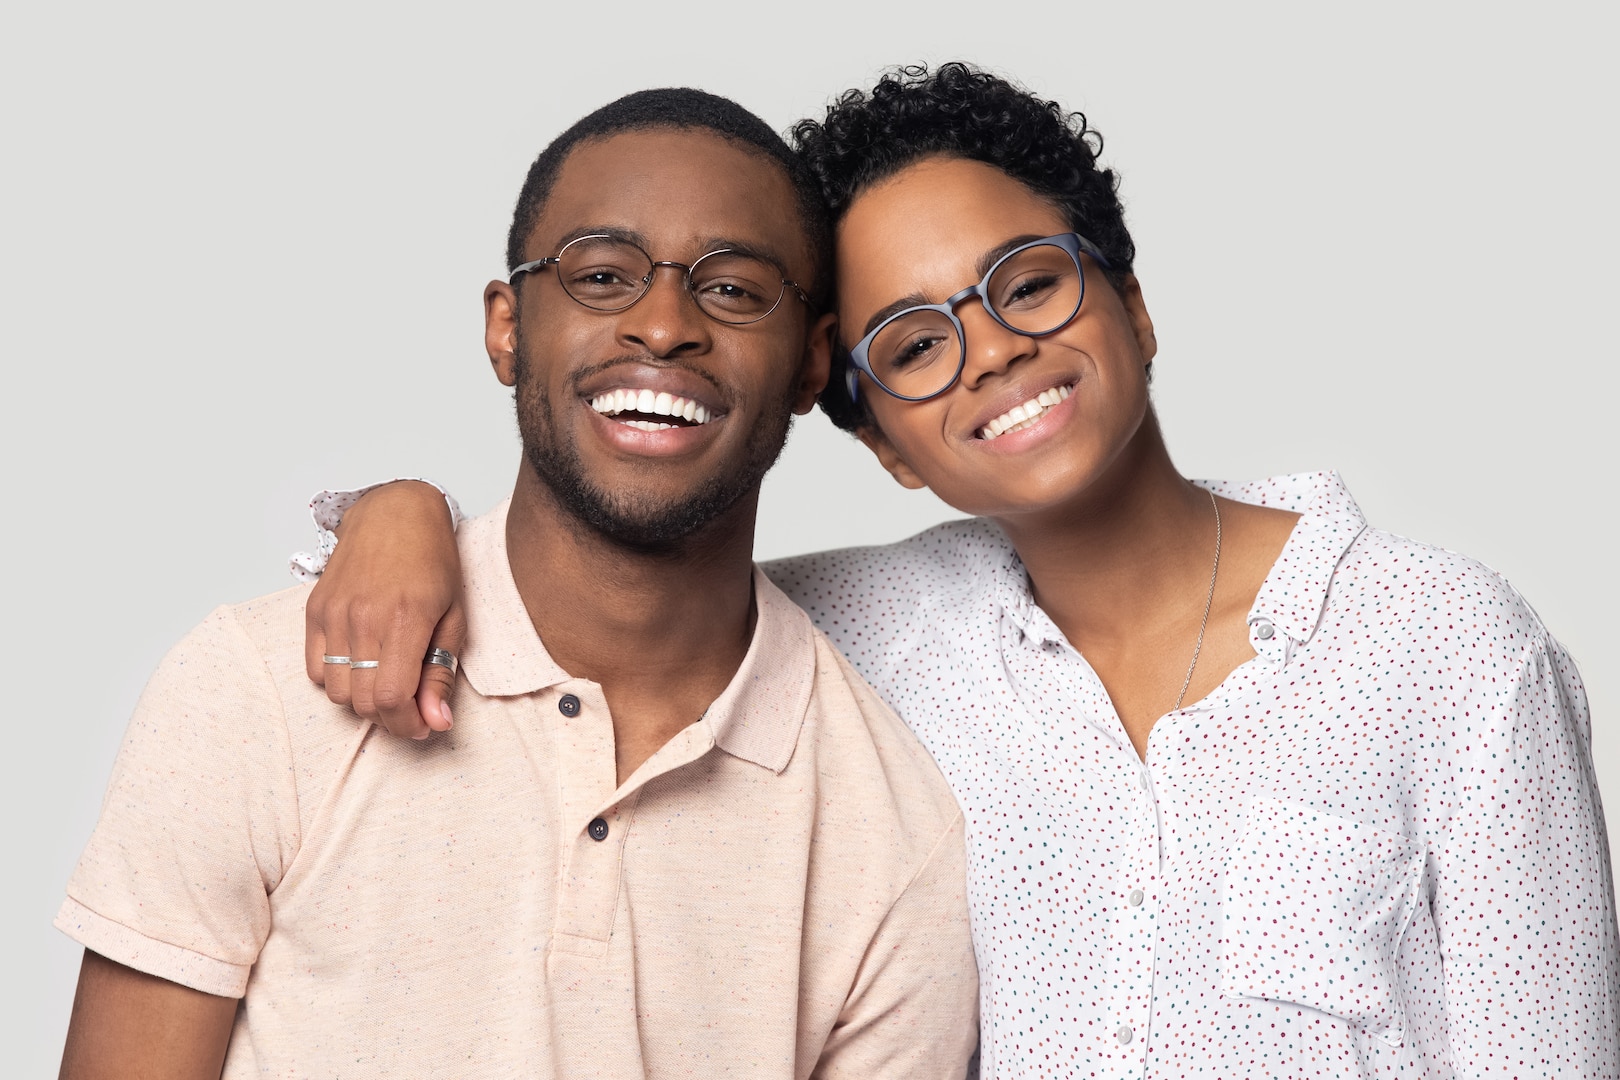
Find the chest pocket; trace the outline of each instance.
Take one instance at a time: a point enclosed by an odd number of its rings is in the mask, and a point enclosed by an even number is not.
[[[1258,997],[1303,1005],[1347,1019],[1372,1036],[1399,1047],[1404,1039],[1403,1008],[1395,963],[1400,944],[1420,900],[1425,857],[1424,844],[1396,833],[1280,800],[1256,798],[1251,806],[1243,835],[1227,854],[1221,901],[1221,977],[1224,996]]]

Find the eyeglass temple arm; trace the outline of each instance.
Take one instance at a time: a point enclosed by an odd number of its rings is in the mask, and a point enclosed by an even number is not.
[[[512,283],[521,274],[533,271],[548,265],[554,265],[559,263],[560,259],[556,257],[547,257],[520,264],[511,270],[508,277],[508,284]]]

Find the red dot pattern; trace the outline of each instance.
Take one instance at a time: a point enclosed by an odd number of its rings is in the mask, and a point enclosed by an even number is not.
[[[949,780],[969,820],[970,893],[981,984],[982,1077],[1620,1076],[1620,949],[1602,811],[1593,775],[1586,699],[1575,665],[1512,586],[1479,562],[1370,528],[1334,473],[1207,486],[1222,495],[1303,515],[1249,613],[1254,657],[1207,697],[1159,720],[1141,762],[1093,671],[1031,599],[1023,569],[1005,536],[989,521],[950,522],[893,546],[816,553],[766,567],[923,739]]]

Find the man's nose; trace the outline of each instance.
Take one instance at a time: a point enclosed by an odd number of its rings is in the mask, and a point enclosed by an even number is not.
[[[638,301],[619,315],[617,333],[620,343],[643,347],[655,356],[666,357],[706,351],[709,347],[712,320],[703,314],[689,288],[684,268],[661,265],[653,268],[651,285]]]
[[[956,311],[964,331],[964,360],[960,380],[964,387],[973,388],[984,380],[1004,373],[1015,362],[1032,354],[1036,347],[1035,339],[1008,329],[989,314],[981,303],[975,299],[961,305]]]

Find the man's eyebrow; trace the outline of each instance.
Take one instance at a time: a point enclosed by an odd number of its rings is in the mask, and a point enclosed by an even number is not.
[[[704,239],[699,246],[702,250],[693,256],[723,250],[761,259],[772,264],[783,274],[784,278],[788,277],[787,262],[783,256],[768,244],[720,236],[711,236]]]
[[[995,263],[1009,252],[1025,244],[1046,238],[1035,234],[1025,234],[1007,240],[981,253],[975,264],[975,272],[981,281]],[[874,313],[867,321],[862,331],[862,338],[871,332],[884,320],[908,308],[927,305],[934,303],[920,293],[912,293],[888,304]]]
[[[575,240],[588,236],[605,236],[630,242],[646,250],[647,244],[647,237],[638,231],[618,226],[606,225],[587,225],[570,230],[562,235],[556,242],[557,252]]]

